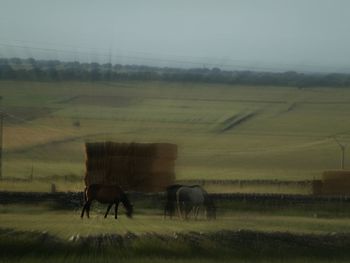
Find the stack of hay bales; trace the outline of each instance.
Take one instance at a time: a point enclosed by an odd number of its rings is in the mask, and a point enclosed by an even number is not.
[[[322,180],[313,180],[312,185],[312,190],[314,195],[350,195],[350,171],[348,170],[331,170],[329,171],[325,171],[322,176]]]
[[[350,171],[348,170],[335,170],[331,171],[325,171],[322,176],[322,194],[329,195],[350,195]]]
[[[85,143],[86,155],[86,169],[85,182],[86,186],[96,184],[119,185],[125,190],[132,191],[152,192],[163,191],[169,185],[174,183],[175,179],[175,161],[177,157],[177,146],[173,144],[163,143],[142,144],[138,143],[126,143],[101,142],[97,143]]]
[[[322,193],[323,185],[323,181],[321,180],[313,180],[312,183],[312,194],[315,195],[322,195],[323,191]]]

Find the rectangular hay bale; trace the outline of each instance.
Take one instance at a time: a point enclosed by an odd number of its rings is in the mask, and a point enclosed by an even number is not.
[[[325,171],[322,175],[322,184],[323,182],[322,194],[329,195],[350,195],[350,171],[346,170],[332,170],[328,171]]]
[[[322,175],[322,180],[340,180],[349,179],[350,181],[350,171],[348,170],[330,170],[328,171],[324,171]]]
[[[110,172],[115,172],[140,173],[145,172],[154,173],[173,172],[175,167],[175,161],[167,159],[158,159],[138,157],[111,156],[113,157],[109,157],[109,162],[108,167],[110,167]]]
[[[322,193],[324,194],[335,195],[350,195],[350,182],[349,180],[343,181],[345,180],[324,180],[323,183]]]
[[[312,194],[315,195],[321,195],[323,192],[323,184],[322,180],[313,180],[312,183]]]
[[[123,189],[131,191],[140,191],[144,192],[163,191],[169,185],[174,183],[175,179],[175,160],[177,157],[177,145],[166,143],[155,143],[149,144],[127,143],[101,142],[103,143],[86,143],[86,175],[84,179],[86,185],[97,184],[120,185]]]
[[[97,143],[85,143],[86,153],[86,159],[96,158],[100,158],[106,156],[132,156],[152,158],[175,159],[177,158],[177,145],[168,143],[126,143],[104,142]]]
[[[105,170],[102,170],[98,171],[87,171],[85,176],[84,179],[85,185],[88,186],[94,184],[107,184],[108,182],[106,175],[106,171]]]

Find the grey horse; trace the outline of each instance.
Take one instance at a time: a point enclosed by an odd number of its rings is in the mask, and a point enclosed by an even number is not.
[[[197,185],[191,186],[182,186],[177,188],[176,195],[176,202],[178,213],[181,219],[183,218],[188,219],[188,215],[192,212],[195,220],[197,219],[199,212],[200,208],[203,206],[205,209],[206,214],[208,219],[216,219],[216,208],[213,201],[205,190],[201,186]]]

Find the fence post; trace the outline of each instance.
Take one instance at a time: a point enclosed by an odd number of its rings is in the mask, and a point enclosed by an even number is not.
[[[51,183],[51,193],[55,193],[57,189],[56,190],[56,185],[53,183]]]
[[[32,182],[33,181],[34,173],[33,165],[32,164],[31,171],[29,178],[30,179],[28,180]]]

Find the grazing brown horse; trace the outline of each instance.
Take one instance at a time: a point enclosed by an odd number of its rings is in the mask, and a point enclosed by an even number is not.
[[[104,217],[105,219],[114,203],[115,205],[115,219],[117,219],[118,205],[121,201],[126,210],[126,215],[131,219],[133,212],[133,207],[126,195],[120,187],[116,185],[105,185],[96,184],[88,186],[85,190],[85,203],[82,210],[81,218],[83,218],[85,210],[89,219],[89,214],[92,201],[96,200],[101,203],[105,204],[109,204],[106,212]]]

